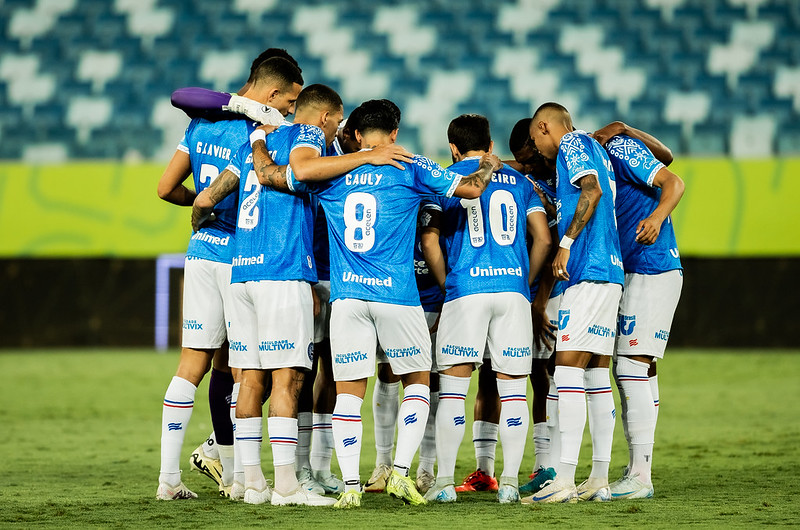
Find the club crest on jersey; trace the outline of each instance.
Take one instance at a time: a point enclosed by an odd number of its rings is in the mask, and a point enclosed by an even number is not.
[[[636,319],[635,315],[629,316],[620,314],[618,318],[619,333],[626,336],[631,334],[635,327],[636,323]]]
[[[558,317],[558,325],[559,329],[565,329],[569,321],[570,317],[570,310],[559,310]]]
[[[310,342],[307,349],[307,353],[309,360],[309,361],[313,361],[314,349],[314,343]]]

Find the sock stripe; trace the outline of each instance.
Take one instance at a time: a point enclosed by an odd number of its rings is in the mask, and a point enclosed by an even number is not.
[[[411,396],[404,397],[403,402],[404,403],[407,401],[415,401],[413,400],[421,401],[427,404],[428,405],[430,405],[430,403],[428,399],[427,399],[423,396],[413,395],[409,395]]]
[[[599,394],[612,393],[611,387],[601,387],[597,388],[587,388],[586,391],[587,394],[595,395]]]
[[[282,444],[297,445],[297,438],[285,437],[270,437],[269,439],[271,444],[279,443]]]
[[[262,437],[258,436],[259,437],[236,437],[236,440],[241,441],[255,441],[260,442],[262,441]]]
[[[466,394],[452,393],[442,393],[440,391],[439,397],[440,400],[445,399],[466,400]]]
[[[164,399],[164,406],[168,407],[177,408],[192,408],[194,403],[193,401],[185,401],[181,402]]]
[[[361,422],[361,415],[346,415],[334,414],[332,417],[332,421],[342,421],[357,422]]]
[[[473,443],[480,442],[498,443],[496,438],[473,438]]]
[[[564,393],[576,393],[585,394],[585,389],[582,387],[557,387],[558,392],[559,394]]]
[[[625,375],[618,375],[617,378],[620,381],[647,382],[649,382],[648,376]]]
[[[315,430],[320,429],[331,429],[333,424],[329,423],[321,423],[319,424],[314,424],[312,428],[313,429]]]

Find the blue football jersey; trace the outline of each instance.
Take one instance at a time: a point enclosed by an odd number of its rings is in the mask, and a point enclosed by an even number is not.
[[[657,274],[671,270],[682,269],[671,217],[666,217],[656,242],[652,245],[644,245],[635,241],[637,225],[655,210],[661,197],[661,189],[653,185],[653,180],[657,172],[664,167],[641,141],[625,136],[615,136],[605,146],[614,169],[617,184],[616,211],[620,244],[625,272],[644,274]]]
[[[556,174],[552,173],[551,175],[543,176],[528,175],[543,192],[549,203],[555,205],[557,204],[556,181]],[[554,284],[549,297],[553,298],[563,293],[564,287],[564,282],[557,280]],[[535,297],[539,286],[541,273],[534,280],[534,282],[531,286],[531,290],[530,297],[532,301]],[[552,228],[557,226],[557,219],[548,215],[548,226]],[[529,248],[533,241],[528,239]],[[547,263],[545,266],[549,266]]]
[[[251,148],[248,142],[241,148],[228,168],[239,176],[239,206],[236,237],[236,253],[232,261],[232,283],[263,280],[299,280],[317,282],[317,273],[313,253],[314,218],[311,198],[305,194],[288,194],[260,185],[253,169]],[[318,127],[296,124],[286,124],[267,136],[267,149],[277,165],[288,165],[290,152],[297,147],[311,147],[322,153],[325,147],[324,135]]]
[[[192,170],[195,189],[198,194],[210,185],[213,181],[228,165],[241,146],[249,142],[249,135],[257,124],[244,120],[234,120],[213,122],[197,118],[191,121],[177,149],[189,154]],[[237,196],[232,194],[216,204],[213,210],[217,218],[213,221],[207,222],[191,237],[186,254],[189,258],[199,258],[217,262],[230,263],[233,256],[237,209]]]
[[[574,131],[565,135],[560,141],[557,162],[557,211],[559,240],[565,233],[573,219],[581,191],[578,181],[586,175],[595,174],[603,194],[592,217],[572,245],[567,270],[570,277],[564,288],[585,281],[604,282],[624,284],[624,275],[614,209],[615,179],[610,160],[602,146],[583,131]]]
[[[287,176],[292,190],[311,193],[319,197],[328,219],[330,251],[331,300],[348,298],[404,305],[421,305],[414,275],[413,256],[417,215],[421,194],[431,193],[451,196],[462,177],[445,169],[425,157],[415,156],[413,162],[404,164],[403,170],[388,165],[382,166],[364,165],[342,176],[317,184],[307,184],[297,181],[290,172]]]
[[[526,243],[527,227],[527,216],[534,212],[544,213],[544,208],[530,181],[511,167],[505,165],[493,174],[491,181],[481,196],[477,199],[439,198],[434,199],[442,211],[442,232],[446,240],[448,272],[445,284],[446,290],[445,301],[479,293],[517,292],[529,299],[530,289],[528,284],[529,256]],[[449,167],[451,171],[464,175],[469,175],[478,169],[480,157],[469,157]]]

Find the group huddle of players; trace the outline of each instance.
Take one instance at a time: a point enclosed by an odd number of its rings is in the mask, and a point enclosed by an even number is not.
[[[172,101],[193,119],[158,185],[161,199],[192,208],[192,234],[185,261],[182,350],[179,366],[164,396],[158,499],[196,498],[181,480],[179,459],[198,384],[212,366],[209,397],[214,434],[192,453],[190,465],[218,482],[220,494],[243,502],[357,508],[364,492],[386,492],[410,504],[456,501],[459,491],[496,490],[499,503],[600,501],[653,497],[651,466],[658,400],[655,360],[663,357],[682,283],[682,269],[669,215],[683,194],[683,181],[668,169],[672,153],[654,137],[616,121],[590,135],[573,127],[569,111],[557,103],[545,103],[515,126],[508,143],[515,160],[504,163],[494,155],[488,118],[473,114],[457,116],[448,126],[447,139],[454,163],[447,168],[395,145],[402,111],[387,99],[365,101],[344,120],[342,100],[330,86],[305,84],[299,66],[284,50],[269,49],[253,62],[249,80],[236,95],[191,88],[175,91]],[[459,483],[454,478],[457,453],[466,429],[465,404],[473,370],[480,370],[473,426],[477,470]],[[359,473],[362,438],[362,404],[378,364],[372,407],[377,455],[375,469],[363,485]],[[615,412],[610,377],[611,357],[630,457],[621,479],[608,483]],[[518,479],[531,420],[526,394],[528,377],[533,385],[533,440],[536,461],[529,481],[520,486]],[[576,487],[575,474],[587,414],[593,447],[591,475]],[[273,457],[274,481],[270,487],[261,467],[263,405],[268,400],[267,429]],[[495,479],[494,458],[498,439],[503,449],[503,471]],[[330,472],[334,448],[342,478]],[[408,474],[419,450],[415,480]],[[183,184],[193,174],[194,190]]]

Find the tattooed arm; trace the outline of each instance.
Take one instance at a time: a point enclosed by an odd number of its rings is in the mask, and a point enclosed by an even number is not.
[[[493,172],[502,168],[502,163],[499,158],[495,155],[487,153],[482,156],[478,170],[466,176],[462,177],[460,182],[454,191],[453,196],[468,199],[474,199],[479,197],[487,187],[491,179]]]
[[[287,179],[287,173],[288,165],[277,165],[270,156],[264,140],[257,140],[252,143],[254,171],[261,185],[268,186],[279,191],[289,191]]]
[[[239,177],[231,171],[226,169],[216,178],[210,186],[197,195],[193,205],[191,222],[194,232],[198,231],[200,227],[209,217],[212,213],[213,207],[229,195],[238,189],[239,183]]]
[[[573,219],[566,231],[565,236],[572,239],[577,238],[592,217],[603,193],[598,181],[596,174],[589,174],[579,179],[579,183],[581,190]],[[568,280],[567,265],[570,254],[570,250],[560,246],[553,261],[553,274],[557,280]]]

